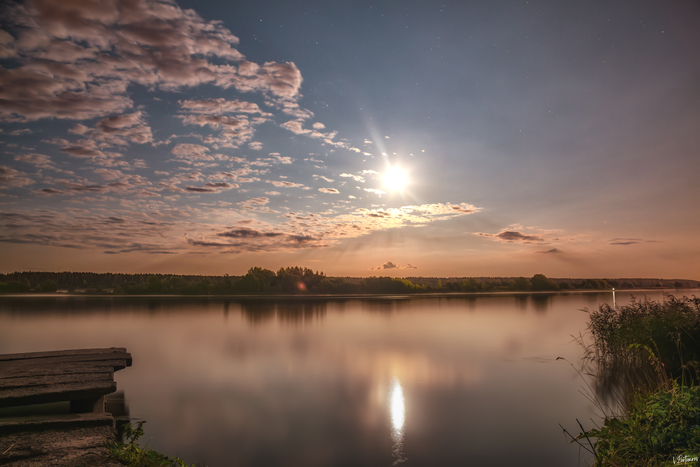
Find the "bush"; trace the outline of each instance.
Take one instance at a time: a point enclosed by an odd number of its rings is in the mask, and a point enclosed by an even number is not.
[[[594,446],[596,453],[595,466],[670,466],[689,458],[697,457],[700,452],[700,387],[690,387],[673,384],[671,389],[657,392],[647,396],[638,396],[633,400],[626,418],[608,418],[601,429],[593,429],[579,435],[574,439],[596,438]]]

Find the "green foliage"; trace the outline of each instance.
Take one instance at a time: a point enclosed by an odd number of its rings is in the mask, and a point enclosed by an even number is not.
[[[138,445],[138,440],[143,436],[144,432],[143,427],[144,421],[140,421],[135,429],[129,424],[124,425],[124,436],[127,440],[126,444],[117,441],[107,442],[106,446],[109,453],[109,457],[115,459],[124,465],[130,467],[191,467],[181,459],[176,457],[172,459],[160,453],[146,447],[142,448]],[[190,466],[195,467],[195,463]]]
[[[0,293],[27,293],[31,291],[31,287],[27,284],[19,281],[11,281],[7,283],[0,282]]]
[[[57,288],[56,284],[54,281],[50,280],[46,280],[41,286],[41,290],[43,293],[47,293],[56,292]]]
[[[596,279],[576,280],[571,279],[554,281],[541,274],[537,274],[530,279],[524,277],[512,278],[465,278],[442,281],[438,278],[412,278],[408,288],[391,282],[408,280],[394,278],[384,283],[388,288],[383,290],[370,280],[364,286],[360,278],[327,277],[321,272],[315,272],[307,268],[295,266],[280,269],[276,272],[258,267],[250,268],[245,276],[209,276],[154,274],[133,274],[70,272],[41,272],[31,271],[0,274],[0,294],[64,291],[71,293],[130,295],[172,294],[177,295],[202,295],[339,294],[384,293],[420,293],[424,292],[441,293],[467,293],[513,291],[552,291],[577,288],[596,290],[609,289],[611,284],[617,288],[618,281]],[[699,287],[700,282],[687,280],[632,279],[620,283],[621,288],[646,287]]]
[[[529,280],[527,278],[523,277],[519,277],[515,278],[511,287],[513,291],[525,291],[529,290],[531,285]]]
[[[415,290],[415,286],[409,281],[405,279],[386,277],[369,277],[361,280],[361,286],[363,293],[377,294],[378,293],[395,293],[399,294],[404,293],[409,293]]]
[[[612,289],[611,285],[604,279],[586,279],[578,284],[578,288],[582,289],[599,290]]]
[[[696,457],[700,452],[700,387],[690,387],[674,384],[671,388],[645,396],[637,395],[631,404],[626,418],[609,417],[601,428],[590,430],[577,436],[575,440],[595,438],[596,461],[595,466],[670,466],[676,464],[680,457]]]
[[[552,280],[548,278],[542,274],[535,274],[530,280],[531,290],[536,291],[557,291],[561,288]]]

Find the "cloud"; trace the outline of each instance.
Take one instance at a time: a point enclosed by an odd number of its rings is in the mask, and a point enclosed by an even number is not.
[[[245,101],[241,101],[237,99],[231,100],[227,100],[223,98],[214,98],[216,99],[190,100],[179,101],[182,109],[190,113],[200,114],[217,115],[228,113],[238,113],[259,114],[265,116],[272,116],[272,114],[262,111],[257,104]]]
[[[363,190],[370,193],[376,193],[374,194],[380,195],[384,194],[387,192],[378,189],[366,188]]]
[[[247,228],[237,228],[218,232],[214,234],[217,240],[210,240],[203,237],[197,238],[187,237],[187,241],[191,246],[222,249],[227,253],[258,252],[326,247],[321,239],[308,235]]]
[[[261,150],[263,147],[263,143],[261,142],[257,142],[250,142],[248,143],[248,147],[253,150]]]
[[[189,192],[200,193],[219,193],[223,191],[228,190],[235,188],[239,188],[239,185],[235,184],[231,184],[226,182],[222,182],[212,183],[210,182],[200,187],[190,186],[186,186],[185,190]]]
[[[124,177],[124,175],[121,171],[114,169],[99,168],[92,171],[99,175],[106,180],[117,180]]]
[[[301,119],[287,121],[279,126],[299,135],[305,135],[315,139],[319,139],[325,144],[338,148],[344,148],[356,152],[362,152],[357,148],[355,148],[343,141],[335,141],[334,138],[338,135],[335,131],[324,133],[317,129],[311,130],[303,128],[303,120]]]
[[[364,177],[357,175],[350,174],[346,173],[342,173],[338,176],[345,178],[351,178],[356,181],[359,182],[364,183],[365,181]]]
[[[359,237],[377,231],[401,228],[418,227],[456,216],[467,215],[467,211],[477,212],[478,208],[455,211],[447,205],[435,204],[383,209],[357,209],[349,213],[339,214],[330,211],[324,214],[291,212],[283,214],[286,221],[272,225],[246,217],[247,212],[278,213],[269,208],[270,200],[266,197],[255,197],[239,203],[238,210],[225,207],[226,215],[241,216],[239,224],[251,230],[243,232],[242,228],[196,221],[199,208],[193,205],[180,209],[169,208],[160,202],[155,209],[149,201],[144,205],[134,202],[123,202],[119,215],[98,215],[86,210],[72,212],[38,211],[20,213],[0,212],[0,242],[42,244],[69,248],[98,249],[116,254],[133,252],[154,253],[185,251],[214,251],[228,253],[281,251],[326,248],[348,238]],[[63,181],[64,189],[44,188],[35,192],[47,196],[86,193],[96,198],[126,183],[121,179],[104,185],[84,182]],[[227,185],[209,182],[202,185],[188,185],[189,191],[174,184],[186,180],[201,180],[205,176],[199,172],[191,172],[172,179],[173,187],[184,193],[210,193],[214,190],[229,189]],[[149,197],[149,191],[138,187],[139,180],[125,174],[132,179],[128,184],[138,190],[141,197]]]
[[[304,187],[304,185],[299,183],[296,183],[288,181],[279,181],[273,180],[275,181],[269,181],[267,182],[272,184],[276,187],[283,187],[287,188],[292,187]]]
[[[49,156],[42,154],[35,153],[26,154],[15,155],[14,160],[31,164],[37,167],[49,169],[56,170],[56,167]]]
[[[292,164],[293,160],[291,157],[285,156],[280,156],[279,154],[273,153],[275,154],[269,154],[273,157],[265,159],[266,160],[271,161],[274,163],[280,163],[286,165]]]
[[[0,188],[2,189],[26,186],[35,183],[28,175],[22,172],[16,170],[7,166],[0,165]]]
[[[513,242],[529,244],[534,243],[542,243],[546,241],[545,239],[539,236],[535,235],[526,235],[521,233],[521,232],[509,230],[503,230],[497,234],[483,233],[475,233],[477,235],[508,243],[513,243]]]
[[[324,124],[320,122],[316,122],[311,126],[316,130],[321,130],[326,128]]]
[[[216,235],[220,237],[235,238],[269,238],[283,236],[284,234],[280,232],[265,232],[248,228],[240,228],[217,233]]]
[[[70,142],[64,139],[55,139],[53,140],[43,140],[43,142],[61,146],[61,152],[68,154],[72,157],[93,163],[94,164],[106,167],[118,167],[116,166],[127,167],[131,164],[122,159],[122,154],[118,152],[108,151],[104,151],[102,147],[95,141],[90,139],[81,139],[76,141]]]
[[[536,253],[545,254],[560,254],[562,253],[561,250],[560,250],[556,248],[552,248],[552,249],[544,251],[539,251]]]
[[[96,140],[101,141],[120,146],[127,146],[131,143],[144,144],[153,142],[153,137],[151,129],[145,122],[143,118],[143,113],[141,111],[130,114],[125,114],[111,117],[100,120],[96,123],[94,128],[91,129],[81,124],[76,125],[67,131]]]
[[[146,0],[119,0],[90,3],[90,7],[60,0],[44,0],[8,6],[3,13],[7,31],[2,31],[0,55],[14,58],[19,66],[4,71],[0,77],[0,119],[7,121],[26,121],[47,118],[74,119],[81,120],[123,113],[134,105],[126,90],[133,84],[170,91],[207,83],[225,89],[233,87],[240,92],[260,92],[273,102],[294,107],[302,81],[301,74],[294,63],[267,62],[261,65],[248,61],[236,48],[239,39],[218,21],[205,21],[192,10],[182,10],[173,2]]]
[[[336,194],[340,193],[337,189],[331,188],[327,188],[323,187],[325,188],[319,188],[318,191],[323,193],[332,194]]]
[[[303,127],[303,122],[299,120],[291,120],[284,123],[280,126],[298,135],[303,134],[307,134],[311,133],[311,130],[305,129]]]
[[[320,175],[318,175],[314,174],[313,177],[315,179],[321,179],[329,183],[335,182],[334,181],[334,179],[330,179],[330,178]]]
[[[135,213],[129,216],[112,216],[96,215],[84,210],[71,214],[43,210],[22,213],[12,212],[0,212],[0,226],[12,225],[14,229],[0,229],[0,242],[20,244],[35,244],[77,249],[88,249],[107,250],[115,253],[142,252],[146,253],[173,252],[181,249],[182,234],[173,230],[173,222],[158,220],[140,213]]]
[[[215,159],[207,153],[211,151],[206,147],[201,145],[185,143],[179,143],[170,151],[179,159],[189,163],[196,161],[212,161]]]
[[[609,241],[610,246],[611,245],[625,246],[629,245],[638,244],[644,242],[644,240],[640,238],[614,238]]]
[[[272,209],[267,206],[270,200],[266,197],[257,197],[238,203],[244,211],[252,211],[266,213],[278,213],[278,211]]]
[[[369,268],[372,270],[380,270],[401,269],[417,269],[417,267],[410,264],[408,264],[404,266],[403,267],[396,263],[390,261],[386,261],[383,265],[375,267],[376,268]]]
[[[28,128],[24,128],[26,129],[19,129],[8,132],[6,132],[2,129],[0,129],[0,134],[6,134],[12,136],[19,136],[27,134],[32,134],[35,132],[34,131]]]
[[[206,137],[201,137],[203,142],[211,145],[215,148],[224,147],[235,148],[249,140],[254,136],[255,131],[251,122],[246,116],[237,116],[237,117],[218,115],[188,114],[177,116],[186,124],[194,125],[202,127],[207,126],[211,128],[221,130],[217,136],[210,135]]]
[[[50,196],[57,195],[66,194],[66,192],[52,188],[44,188],[42,189],[33,191],[33,193],[44,196]]]

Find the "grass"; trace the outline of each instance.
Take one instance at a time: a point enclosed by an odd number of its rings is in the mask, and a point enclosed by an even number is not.
[[[604,400],[612,398],[623,399],[636,392],[651,393],[660,388],[669,388],[670,381],[677,380],[684,385],[694,385],[699,383],[698,362],[700,358],[700,298],[676,298],[668,294],[662,301],[634,300],[628,305],[613,308],[606,304],[589,313],[590,317],[588,330],[593,339],[592,345],[587,345],[585,359],[596,372],[596,394]]]
[[[634,299],[629,305],[613,308],[604,304],[590,314],[588,330],[594,340],[586,348],[585,361],[596,368],[596,398],[617,400],[617,412],[605,413],[604,425],[584,432],[572,439],[596,455],[595,466],[648,467],[679,465],[698,465],[697,459],[700,454],[700,377],[698,362],[700,358],[700,299],[683,297],[679,299],[667,294],[661,302]]]
[[[144,434],[143,425],[145,421],[139,421],[135,429],[128,423],[123,426],[124,436],[127,441],[126,443],[118,441],[107,442],[107,447],[110,457],[129,467],[196,467],[195,464],[189,465],[185,463],[182,459],[176,457],[170,458],[156,451],[150,449],[146,447],[142,448],[139,446],[138,441]]]

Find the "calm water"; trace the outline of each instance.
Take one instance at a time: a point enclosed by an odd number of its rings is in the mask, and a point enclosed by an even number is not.
[[[149,447],[211,466],[387,466],[484,465],[505,466],[576,466],[591,460],[566,440],[558,423],[578,435],[577,417],[588,429],[600,414],[581,392],[585,381],[559,355],[578,365],[582,351],[571,339],[585,328],[587,316],[581,309],[612,301],[610,293],[546,295],[503,295],[469,298],[295,302],[241,302],[217,299],[164,298],[160,299],[67,297],[37,298],[0,298],[0,353],[117,346],[126,348],[133,354],[133,366],[115,373],[119,389],[124,391],[131,416],[148,421],[145,426]],[[617,304],[629,303],[630,294],[617,292]],[[649,298],[661,299],[661,292],[645,292]]]

